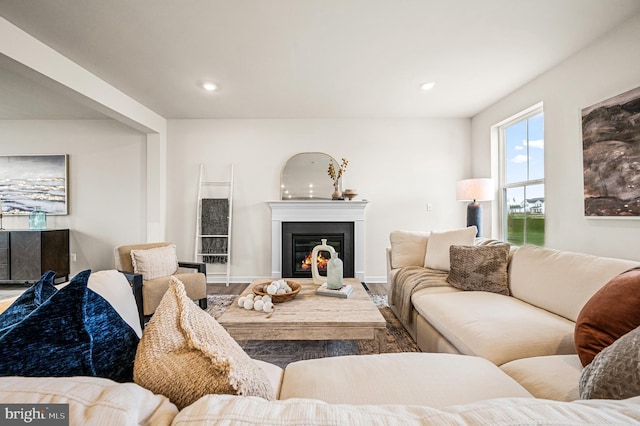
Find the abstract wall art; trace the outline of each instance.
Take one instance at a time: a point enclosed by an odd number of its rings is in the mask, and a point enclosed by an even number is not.
[[[2,209],[5,214],[30,214],[37,206],[48,215],[67,215],[68,193],[67,155],[10,155],[8,156],[0,156],[0,197],[2,201]]]
[[[634,89],[585,108],[581,110],[582,126],[584,187],[584,213],[586,217],[615,217],[640,218],[640,87]]]

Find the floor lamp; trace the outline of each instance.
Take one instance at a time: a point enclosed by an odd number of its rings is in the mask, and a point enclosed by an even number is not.
[[[476,236],[481,236],[482,212],[482,207],[479,201],[488,201],[494,199],[494,189],[493,180],[489,178],[474,178],[462,180],[457,182],[457,200],[462,201],[471,201],[467,206],[467,226],[477,226],[477,232]]]

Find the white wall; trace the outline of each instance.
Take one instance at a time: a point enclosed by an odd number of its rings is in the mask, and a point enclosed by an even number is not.
[[[470,119],[284,119],[280,120],[168,120],[168,190],[167,239],[177,244],[181,259],[193,259],[199,163],[204,163],[210,180],[225,179],[228,165],[233,162],[235,173],[232,281],[241,282],[257,277],[270,275],[270,210],[265,201],[278,200],[281,169],[289,157],[299,152],[322,151],[338,159],[344,157],[350,161],[344,177],[343,188],[356,188],[359,193],[358,199],[370,200],[366,213],[366,281],[386,281],[385,249],[388,245],[388,233],[394,229],[427,230],[460,227],[465,225],[465,204],[455,200],[455,181],[468,177],[469,163]],[[426,212],[426,202],[433,203],[433,211]]]
[[[530,106],[543,100],[545,117],[546,245],[553,248],[585,252],[607,256],[640,260],[640,219],[588,219],[584,217],[581,130],[580,109],[636,87],[640,86],[640,15],[636,15],[617,29],[476,116],[472,120],[472,168],[474,176],[487,176],[491,174],[491,152],[490,127]],[[485,216],[491,212],[487,208]]]
[[[70,228],[70,251],[77,254],[77,262],[71,262],[72,275],[87,268],[94,270],[110,269],[114,268],[113,249],[116,245],[145,241],[146,226],[145,213],[146,136],[141,133],[113,120],[36,121],[32,120],[8,121],[0,120],[0,155],[39,154],[69,154],[68,185],[69,197],[68,216],[47,216],[47,228]],[[5,229],[28,229],[28,216],[5,216],[3,221]]]

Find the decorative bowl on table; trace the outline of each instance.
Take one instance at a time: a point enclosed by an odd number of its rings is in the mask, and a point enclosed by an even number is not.
[[[271,297],[273,303],[280,303],[289,301],[295,298],[301,289],[301,285],[297,282],[289,280],[276,280],[274,281],[269,281],[255,285],[252,290],[255,295],[259,296],[263,296],[267,295]],[[283,293],[279,293],[271,294],[268,289],[269,286],[276,282],[285,282],[290,287],[291,291]]]

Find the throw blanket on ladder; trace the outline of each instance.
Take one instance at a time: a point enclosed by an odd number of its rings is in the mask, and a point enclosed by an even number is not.
[[[202,199],[201,208],[201,235],[228,235],[229,217],[229,199]],[[210,253],[214,254],[227,253],[227,237],[201,237],[202,253]],[[219,263],[226,264],[228,260],[228,256],[217,256],[203,256],[203,263]]]
[[[395,285],[392,292],[392,304],[396,306],[401,318],[399,319],[405,323],[411,321],[411,297],[413,293],[421,289],[431,287],[450,286],[446,280],[449,273],[446,271],[442,271],[416,266],[408,266],[400,269],[397,274],[395,280]]]

